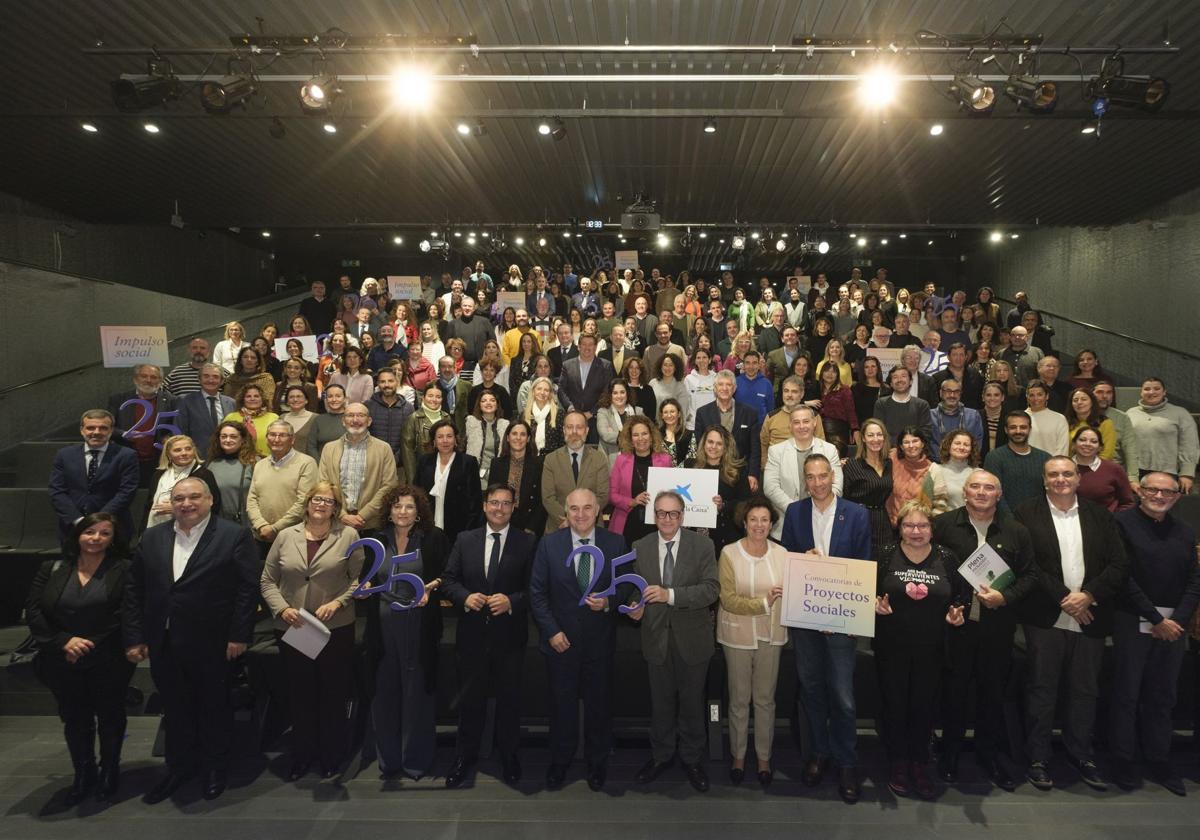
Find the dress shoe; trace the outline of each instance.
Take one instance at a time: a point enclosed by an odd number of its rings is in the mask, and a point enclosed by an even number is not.
[[[861,796],[861,786],[855,767],[839,767],[838,772],[838,794],[846,804],[855,804]]]
[[[327,766],[322,763],[319,768],[319,775],[324,780],[329,780],[334,778],[339,775],[339,771],[337,765]]]
[[[937,775],[940,780],[947,783],[952,783],[957,782],[959,758],[959,753],[957,749],[947,747],[939,757],[937,763]]]
[[[740,785],[744,779],[745,773],[744,768],[734,767],[730,767],[729,776],[731,784],[735,786]]]
[[[1048,772],[1045,762],[1033,762],[1029,766],[1026,772],[1026,778],[1037,790],[1048,791],[1052,790],[1054,786],[1053,779]]]
[[[1187,795],[1183,781],[1179,774],[1169,762],[1155,762],[1150,764],[1150,775],[1152,779],[1173,794],[1183,797]]]
[[[1078,760],[1068,754],[1069,763],[1079,772],[1082,781],[1092,789],[1100,792],[1107,791],[1108,786],[1100,774],[1099,770],[1094,761],[1088,759]]]
[[[221,796],[225,790],[227,785],[227,779],[226,772],[222,770],[211,770],[206,774],[202,790],[202,795],[205,800],[214,800]]]
[[[901,797],[907,796],[909,792],[909,783],[908,768],[906,763],[901,761],[894,761],[891,765],[891,769],[888,782],[888,786],[894,795]]]
[[[759,770],[757,773],[757,778],[760,785],[764,790],[769,787],[773,780],[773,770],[769,769],[764,770]]]
[[[587,777],[587,782],[589,789],[595,792],[599,792],[604,788],[606,781],[606,764],[602,762],[589,767]]]
[[[830,763],[828,757],[819,757],[813,756],[806,764],[802,772],[801,779],[806,786],[813,787],[820,785],[823,780],[824,774],[828,768]]]
[[[1011,776],[1001,761],[997,758],[985,757],[978,757],[978,763],[993,784],[997,787],[1008,792],[1016,791],[1017,781]]]
[[[658,762],[652,758],[640,768],[635,776],[635,782],[640,785],[647,784],[655,780],[672,765],[673,760],[669,760],[664,762]]]
[[[72,784],[67,791],[66,799],[69,806],[77,805],[93,790],[97,781],[97,767],[94,761],[81,764],[76,768]]]
[[[471,763],[461,758],[457,758],[445,778],[445,787],[453,789],[461,787],[470,772]]]
[[[562,788],[564,782],[566,769],[565,765],[551,764],[548,768],[546,774],[546,788],[549,790],[558,790]]]
[[[151,805],[158,804],[173,795],[188,779],[188,774],[168,771],[166,775],[149,791],[143,796],[143,803]]]
[[[924,764],[920,762],[912,762],[909,768],[910,788],[920,799],[931,800],[937,796],[937,789],[929,775]]]
[[[687,777],[689,782],[694,789],[699,792],[704,793],[709,790],[710,784],[705,770],[702,764],[698,763],[687,767]]]
[[[522,777],[522,767],[516,753],[502,759],[502,778],[505,783],[511,785],[515,785],[519,783]]]
[[[119,764],[103,765],[100,769],[96,795],[97,802],[111,802],[115,797],[119,786],[120,770]]]
[[[304,777],[309,771],[311,764],[311,760],[304,760],[298,759],[293,762],[286,779],[290,782],[294,782]]]
[[[1114,783],[1124,791],[1131,791],[1139,787],[1142,780],[1133,761],[1118,758],[1114,758],[1111,764]]]

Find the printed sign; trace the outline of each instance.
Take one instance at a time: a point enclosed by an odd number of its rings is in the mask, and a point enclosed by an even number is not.
[[[894,349],[886,348],[870,348],[866,350],[866,355],[877,358],[880,365],[880,377],[885,383],[891,370],[900,365],[903,348]]]
[[[717,525],[718,508],[713,498],[718,495],[719,470],[649,467],[647,483],[647,492],[652,502],[658,493],[667,490],[677,491],[683,498],[685,509],[682,526],[713,528]],[[655,524],[653,504],[648,504],[645,513],[645,524]]]
[[[100,326],[100,335],[104,368],[121,368],[144,364],[153,364],[165,368],[170,365],[166,330],[165,326]]]
[[[392,300],[419,300],[421,296],[420,276],[394,276],[388,275],[387,282],[389,295]]]
[[[638,250],[624,250],[615,252],[614,266],[615,270],[620,271],[627,269],[637,270],[638,266]]]
[[[788,553],[784,576],[781,623],[787,626],[858,636],[874,637],[875,624],[876,564],[868,561],[803,553]]]
[[[318,345],[318,336],[313,335],[275,338],[274,347],[275,358],[282,362],[290,358],[287,349],[287,344],[292,341],[299,341],[302,347],[302,358],[313,363],[317,362],[319,358]]]
[[[525,309],[526,305],[526,299],[524,293],[517,291],[498,291],[496,298],[497,302],[500,306],[501,313],[506,307],[511,307],[515,310]]]

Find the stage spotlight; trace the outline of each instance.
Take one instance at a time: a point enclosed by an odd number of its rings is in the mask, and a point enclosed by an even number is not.
[[[856,244],[860,247],[865,247],[867,244],[867,239],[864,237],[857,237]]]
[[[943,134],[944,130],[944,126],[939,123],[932,124],[929,129],[930,136],[939,136]]]
[[[704,133],[710,134],[715,133],[717,129],[716,120],[713,118],[709,118],[704,121],[703,129]]]
[[[118,79],[109,84],[114,103],[118,110],[127,113],[133,113],[164,104],[167,100],[177,100],[182,90],[169,62],[158,59],[150,59],[147,63],[147,72],[145,76]]]
[[[277,140],[283,139],[286,134],[286,128],[283,122],[278,117],[274,117],[268,130],[271,137]]]
[[[956,98],[963,110],[974,115],[988,115],[995,106],[996,94],[995,89],[978,78],[971,76],[956,76],[950,87],[950,94]]]
[[[889,242],[888,238],[885,237],[880,239],[880,244],[886,246]]]
[[[1140,109],[1149,112],[1155,112],[1161,108],[1169,92],[1169,85],[1166,80],[1160,77],[1124,75],[1124,58],[1120,56],[1113,56],[1103,60],[1100,75],[1090,80],[1087,87],[1087,97],[1094,100],[1105,100],[1110,104]]]
[[[895,98],[898,84],[896,74],[889,69],[882,67],[876,67],[860,77],[859,97],[862,103],[868,107],[879,108],[889,105]]]
[[[433,96],[433,86],[427,71],[417,67],[409,67],[397,70],[392,76],[391,85],[393,98],[398,105],[413,110],[420,110],[425,108],[431,103]]]
[[[152,122],[147,122],[143,124],[144,130],[148,133],[152,134],[156,134],[160,133],[161,129],[156,123]]]
[[[456,131],[461,135],[466,136],[470,134],[471,130],[470,124],[464,120],[457,122]]]
[[[460,231],[454,231],[452,235],[456,238],[461,238],[462,236],[462,232]]]
[[[731,237],[731,248],[736,251],[744,250],[746,243],[746,236],[738,234]]]
[[[430,252],[432,245],[429,240],[422,240],[419,244],[419,250],[424,253]]]
[[[564,231],[563,233],[563,237],[570,239],[572,235],[570,231]]]
[[[200,91],[201,104],[208,113],[227,114],[237,105],[245,103],[256,91],[250,76],[240,75],[227,75],[217,80],[204,82]]]
[[[396,245],[403,245],[403,239],[400,235],[393,236],[393,243]]]
[[[307,113],[319,113],[328,110],[331,106],[338,93],[336,77],[328,75],[316,75],[302,85],[300,91],[300,100],[302,109]]]
[[[524,238],[520,236],[516,236],[514,239],[514,244],[519,247],[524,246],[525,242]]]
[[[1005,82],[1004,95],[1016,103],[1018,108],[1023,107],[1034,113],[1050,113],[1055,107],[1058,100],[1057,84],[1053,82],[1040,80],[1032,76],[1021,76],[1013,75]]]
[[[538,124],[537,130],[540,135],[546,136],[550,135],[552,129],[550,124],[547,120],[543,119]]]
[[[760,239],[760,233],[757,231],[753,231],[750,235],[751,240],[756,241]]]
[[[97,126],[90,122],[82,122],[81,127],[85,132],[90,133],[97,133],[98,131]]]
[[[994,243],[998,243],[1002,241],[1003,237],[1002,233],[998,231],[993,231],[989,236],[990,241]]]
[[[669,243],[669,239],[664,233],[659,233],[656,240],[658,245],[661,247],[666,247]]]
[[[783,237],[775,241],[775,248],[778,252],[782,252],[786,250],[788,242]]]
[[[819,253],[823,255],[828,253],[830,249],[830,245],[828,241],[823,240],[818,243],[817,249]]]
[[[707,232],[703,231],[700,231],[698,235],[699,239],[706,239],[708,236]]]
[[[545,247],[546,245],[546,240],[543,236],[538,239],[538,246],[541,247]]]
[[[565,126],[560,118],[555,117],[550,125],[550,133],[554,140],[557,141],[564,139],[567,133]],[[541,130],[539,126],[539,131]]]

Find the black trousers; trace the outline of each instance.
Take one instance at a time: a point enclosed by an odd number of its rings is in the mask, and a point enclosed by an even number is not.
[[[288,699],[292,724],[292,746],[295,760],[304,761],[318,760],[323,768],[334,769],[341,763],[348,744],[347,706],[353,686],[354,624],[332,629],[329,642],[314,661],[291,646],[280,641],[279,645],[288,681]]]
[[[105,645],[88,654],[77,664],[68,663],[60,651],[41,651],[35,661],[35,671],[54,695],[64,730],[64,736],[73,765],[77,768],[96,762],[95,740],[99,734],[100,762],[106,766],[118,765],[127,723],[125,700],[134,665],[125,659],[119,645]]]
[[[611,746],[611,680],[614,652],[611,645],[591,644],[586,640],[574,644],[564,653],[546,653],[551,697],[550,733],[551,763],[569,765],[575,754],[579,737],[578,702],[581,698],[584,706],[584,738],[585,758],[589,767],[606,762]]]
[[[695,664],[685,661],[672,641],[668,646],[668,657],[663,663],[648,663],[651,710],[650,738],[653,758],[660,763],[668,761],[678,752],[681,761],[688,766],[696,764],[703,758],[706,744],[705,690],[710,659]]]
[[[487,697],[493,694],[495,698],[495,742],[502,756],[506,759],[516,754],[520,732],[521,690],[524,647],[513,647],[511,643],[488,640],[483,646],[465,645],[460,641],[455,651],[460,685],[458,701],[459,725],[456,748],[457,758],[474,763],[479,757],[486,716]]]
[[[1110,749],[1115,757],[1126,760],[1134,760],[1140,742],[1141,752],[1147,761],[1156,763],[1168,761],[1173,730],[1171,715],[1176,701],[1177,683],[1187,643],[1186,635],[1173,642],[1162,641],[1139,632],[1137,616],[1117,611],[1113,631],[1114,653],[1113,687],[1110,710]]]
[[[1098,682],[1104,648],[1104,639],[1088,637],[1081,633],[1055,628],[1042,628],[1024,625],[1029,665],[1026,693],[1026,752],[1031,762],[1048,762],[1052,756],[1051,737],[1060,684],[1065,681],[1067,689],[1067,705],[1063,739],[1069,754],[1077,760],[1089,760],[1093,757],[1092,737],[1098,691]]]
[[[935,645],[891,645],[876,648],[875,657],[883,709],[883,737],[889,761],[924,763],[928,761],[928,746],[933,723],[943,659],[943,649],[940,641]]]
[[[166,763],[172,771],[186,773],[197,769],[205,771],[226,769],[232,740],[233,712],[230,700],[230,664],[226,659],[226,639],[178,642],[168,630],[160,646],[150,651],[151,673],[162,700],[166,740]]]
[[[943,744],[949,752],[959,752],[964,741],[969,713],[969,694],[971,683],[975,684],[974,741],[977,757],[993,761],[1005,738],[1004,699],[1011,669],[1014,629],[1012,625],[967,620],[960,628],[950,628],[946,668],[943,675],[942,708]]]

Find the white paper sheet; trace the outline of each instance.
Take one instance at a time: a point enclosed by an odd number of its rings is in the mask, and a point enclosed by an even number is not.
[[[314,661],[329,642],[331,631],[313,615],[301,607],[299,611],[304,622],[300,627],[291,626],[282,636],[282,640]]]

